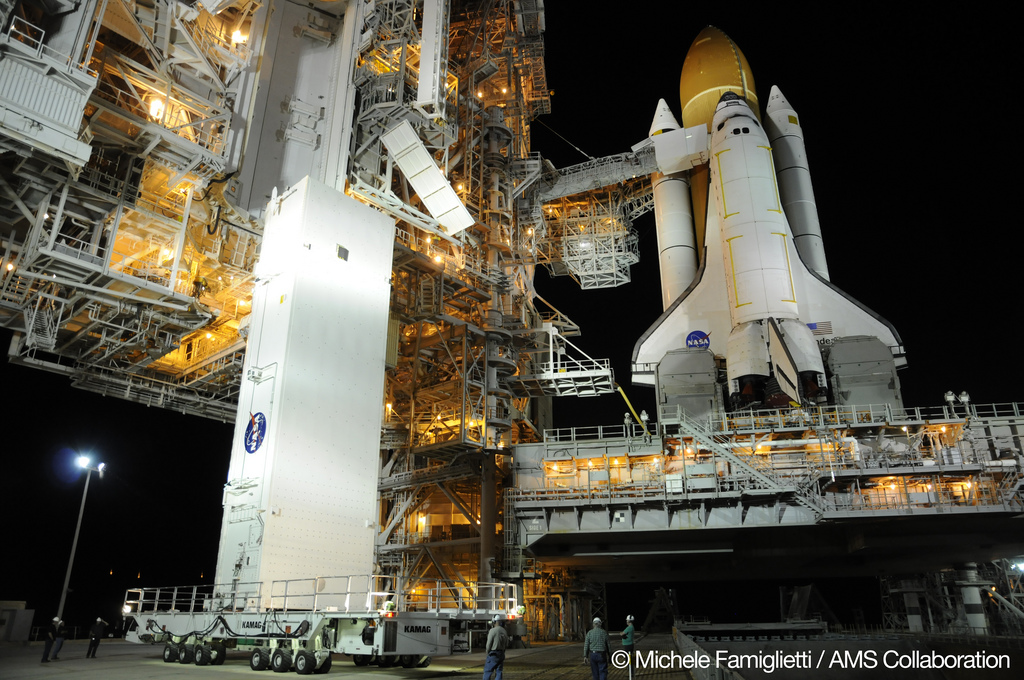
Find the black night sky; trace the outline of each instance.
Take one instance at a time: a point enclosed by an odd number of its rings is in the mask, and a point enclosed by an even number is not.
[[[717,25],[741,47],[751,66],[762,103],[776,83],[801,117],[832,281],[894,324],[907,347],[909,366],[901,375],[906,405],[938,406],[946,389],[969,391],[976,404],[1019,400],[1024,367],[1013,319],[1020,315],[1019,287],[1020,215],[1012,206],[1021,175],[1016,157],[1019,106],[1011,103],[1019,82],[1010,26],[980,7],[960,6],[946,17],[936,8],[877,10],[863,3],[829,6],[829,19],[814,20],[822,5],[797,23],[770,2],[758,11],[730,2],[717,9],[686,3],[562,3],[547,3],[546,61],[553,111],[542,122],[593,157],[623,152],[646,136],[658,99],[664,97],[679,118],[678,81],[683,59],[692,40],[706,24]],[[7,466],[1,487],[6,519],[1,599],[27,600],[39,625],[55,613],[81,499],[82,475],[73,465],[74,455],[90,452],[109,466],[102,481],[93,476],[64,620],[75,626],[98,616],[115,622],[126,587],[208,583],[214,568],[232,426],[71,389],[66,378],[1,363]],[[581,291],[572,281],[538,275],[538,291],[584,329],[575,342],[594,358],[609,358],[636,407],[653,411],[653,391],[630,387],[628,366],[634,342],[661,312],[654,219],[651,213],[637,221],[641,254],[630,284],[611,291]],[[702,599],[684,598],[686,612],[725,621],[777,612],[778,593],[772,584],[758,584],[759,595],[728,602],[720,589]],[[555,401],[557,426],[621,423],[622,400],[614,394],[577,403]],[[539,124],[533,131],[533,147],[559,167],[584,161],[584,156]],[[854,599],[842,583],[824,583],[827,598]],[[878,605],[870,582],[855,588],[869,609]],[[647,611],[619,611],[614,596],[612,618]],[[641,602],[658,583],[635,594]],[[836,602],[840,615],[852,605]]]

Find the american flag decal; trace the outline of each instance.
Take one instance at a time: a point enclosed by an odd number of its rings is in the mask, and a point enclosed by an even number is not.
[[[819,335],[828,335],[832,334],[832,325],[830,321],[809,323],[807,325],[812,332],[812,335],[818,336]]]

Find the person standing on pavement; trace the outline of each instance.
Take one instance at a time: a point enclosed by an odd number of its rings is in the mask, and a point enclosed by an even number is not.
[[[631,615],[627,615],[626,620],[627,625],[621,634],[621,641],[623,650],[627,652],[628,656],[629,678],[633,679],[633,665],[635,656],[634,653],[635,648],[634,633],[635,631],[633,623],[635,618]]]
[[[502,680],[505,651],[508,647],[509,637],[507,632],[501,624],[501,615],[495,615],[492,619],[492,628],[488,633],[485,646],[486,658],[483,674],[483,680],[490,680],[493,671],[495,680]]]
[[[58,619],[55,625],[55,638],[51,660],[59,660],[59,654],[65,639],[65,628],[64,621]]]
[[[604,629],[602,620],[598,618],[593,618],[593,627],[586,635],[584,647],[584,662],[589,661],[592,674],[592,680],[607,680],[608,656],[609,652],[608,635]]]
[[[90,629],[90,641],[87,651],[86,658],[95,658],[96,652],[101,640],[104,636],[108,624],[102,618],[98,617]]]
[[[49,656],[57,635],[58,625],[60,620],[58,617],[54,617],[50,623],[44,628],[44,649],[42,659],[43,663],[49,662]]]
[[[635,618],[631,615],[626,616],[627,627],[621,632],[621,640],[623,649],[632,657],[635,646],[634,633],[635,631],[633,623]]]

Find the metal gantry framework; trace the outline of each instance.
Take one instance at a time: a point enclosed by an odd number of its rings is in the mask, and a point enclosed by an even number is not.
[[[261,228],[223,194],[224,173],[231,168],[245,130],[229,120],[252,54],[244,42],[255,3],[238,3],[214,16],[201,5],[191,7],[167,1],[143,7],[119,1],[76,5],[61,22],[52,23],[46,3],[18,2],[6,9],[0,64],[13,70],[0,97],[4,107],[32,119],[60,122],[33,139],[6,125],[0,131],[5,159],[0,183],[9,207],[0,218],[3,266],[0,284],[0,323],[17,331],[10,360],[67,374],[78,387],[226,421],[233,417],[244,341],[238,334],[247,312]],[[65,132],[65,141],[55,145],[50,136],[57,128]],[[42,90],[61,93],[56,97],[36,96]]]
[[[392,287],[393,361],[388,371],[381,475],[382,530],[378,540],[378,566],[405,579],[440,578],[456,584],[506,571],[495,532],[500,526],[501,492],[507,480],[510,449],[519,442],[536,440],[548,414],[547,398],[579,388],[595,393],[611,391],[612,375],[607,362],[594,361],[564,340],[579,331],[564,315],[543,305],[539,312],[532,286],[532,268],[539,258],[534,223],[523,220],[522,214],[535,215],[542,160],[530,150],[530,120],[551,109],[543,62],[543,12],[531,3],[501,1],[479,4],[425,2],[421,10],[412,2],[378,3],[367,29],[356,67],[359,106],[355,113],[349,186],[352,193],[399,219]],[[423,194],[424,186],[389,152],[390,131],[407,124],[476,223],[452,236]],[[530,376],[560,370],[561,389],[551,380],[539,386]]]

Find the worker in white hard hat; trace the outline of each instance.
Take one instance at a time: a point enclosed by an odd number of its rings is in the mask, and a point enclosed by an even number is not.
[[[49,662],[49,656],[58,632],[58,625],[60,621],[59,617],[53,617],[50,623],[45,627],[44,634],[44,649],[42,658],[42,662],[45,663]]]
[[[55,628],[55,638],[51,660],[59,660],[59,654],[65,639],[65,628],[64,621],[56,617]]]
[[[627,615],[626,620],[627,625],[621,633],[621,641],[623,650],[629,655],[630,671],[630,677],[632,677],[632,664],[634,656],[635,645],[634,636],[634,617],[631,615]]]
[[[107,623],[101,617],[97,617],[94,624],[90,628],[90,641],[87,650],[86,658],[95,658],[96,652],[100,643],[106,632]]]
[[[603,621],[596,616],[593,620],[593,627],[586,635],[584,647],[584,663],[589,661],[592,674],[592,680],[607,680],[607,676],[609,649],[608,635],[603,626]]]
[[[623,647],[623,649],[632,655],[635,643],[634,636],[634,617],[629,614],[626,618],[627,627],[621,632],[621,640]]]
[[[482,680],[490,680],[492,672],[495,680],[502,680],[503,668],[505,657],[505,651],[508,647],[509,637],[507,632],[502,625],[502,617],[497,614],[492,617],[492,627],[487,636],[485,647],[486,657]]]

